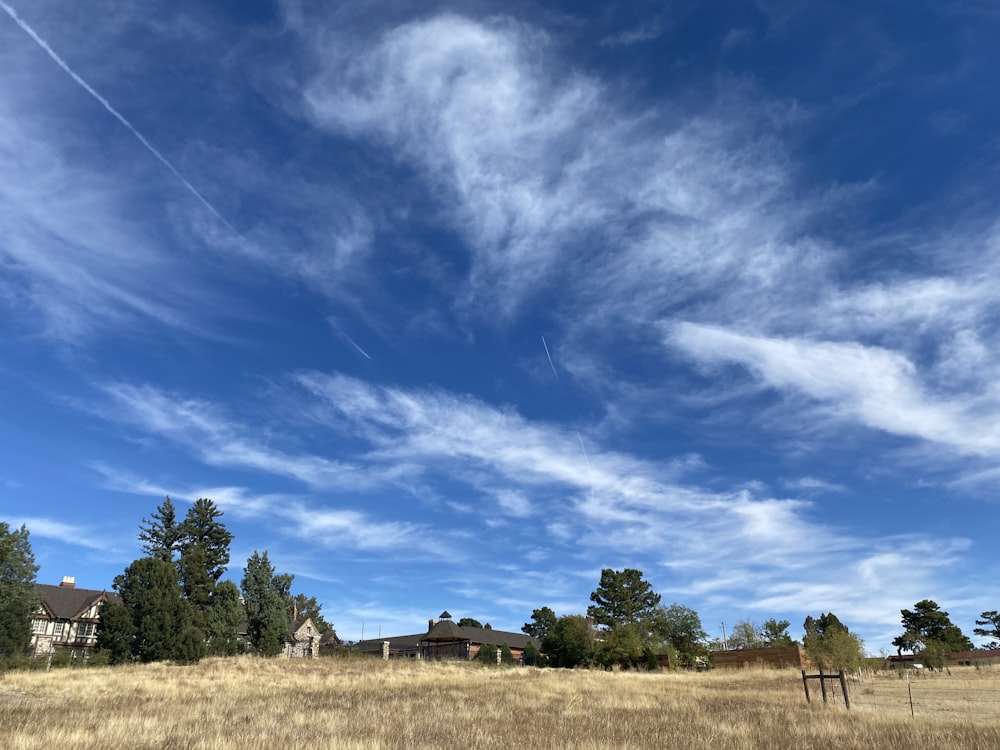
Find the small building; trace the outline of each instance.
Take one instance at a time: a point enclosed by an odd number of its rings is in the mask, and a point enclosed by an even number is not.
[[[496,630],[489,628],[460,626],[454,623],[446,611],[437,619],[429,619],[427,632],[360,641],[356,646],[360,653],[394,659],[453,660],[474,660],[483,646],[501,647],[505,644],[510,650],[515,663],[521,663],[526,646],[531,641],[540,651],[540,645],[537,640],[525,634]]]
[[[101,607],[108,602],[121,603],[117,594],[94,590],[75,588],[75,577],[63,577],[60,585],[34,584],[41,601],[32,618],[31,654],[36,656],[49,654],[59,650],[70,650],[73,656],[87,657],[94,651]]]
[[[975,667],[1000,665],[1000,649],[977,649],[974,650],[950,653],[946,657],[946,663],[950,666],[973,666]]]
[[[293,619],[289,626],[290,638],[285,642],[284,656],[291,658],[315,658],[319,656],[319,648],[322,634],[316,628],[311,618],[307,617],[303,620]]]

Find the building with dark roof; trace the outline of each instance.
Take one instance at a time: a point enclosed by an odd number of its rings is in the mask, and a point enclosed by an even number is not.
[[[94,651],[100,607],[108,601],[120,603],[119,595],[102,591],[76,588],[74,577],[64,577],[60,585],[35,584],[41,602],[32,617],[31,653],[36,656],[53,653],[57,650],[70,650],[74,656],[87,656]]]
[[[387,658],[401,658],[435,660],[474,660],[483,646],[501,647],[505,644],[511,650],[515,663],[520,663],[529,641],[540,651],[540,645],[537,640],[525,634],[496,630],[489,628],[460,626],[453,622],[449,613],[443,612],[439,620],[429,619],[427,632],[359,641],[356,647],[360,653]]]

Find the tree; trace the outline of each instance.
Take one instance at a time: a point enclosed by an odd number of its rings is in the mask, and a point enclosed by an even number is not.
[[[643,659],[644,650],[647,645],[646,628],[642,623],[623,623],[602,632],[603,636],[596,649],[595,658],[606,669],[614,666],[633,667],[637,666]]]
[[[106,654],[109,663],[113,665],[127,663],[132,659],[133,643],[135,639],[136,631],[130,611],[122,604],[108,602],[101,606],[95,648],[97,652]]]
[[[858,636],[849,632],[848,628],[832,613],[822,613],[818,619],[807,615],[804,624],[805,635],[803,639],[803,645],[811,661],[818,667],[824,669],[852,669],[860,666],[864,657],[863,642]]]
[[[520,630],[528,635],[539,640],[543,639],[548,633],[557,620],[555,613],[551,608],[545,606],[538,609],[534,609],[531,616],[533,622],[525,623]]]
[[[175,508],[169,496],[166,496],[165,501],[158,506],[149,519],[143,518],[140,524],[139,540],[143,543],[143,550],[147,556],[173,563],[174,559],[174,552],[179,549],[181,537],[181,529],[177,522]]]
[[[237,632],[239,626],[245,619],[243,607],[240,601],[240,590],[232,581],[224,580],[217,585],[212,596],[212,602],[206,618],[205,630],[208,654],[216,656],[232,656],[240,652],[241,646]]]
[[[204,632],[197,626],[195,613],[191,604],[182,597],[177,571],[174,565],[162,559],[147,557],[135,561],[120,575],[115,578],[114,586],[131,617],[135,635],[132,641],[132,656],[142,662],[165,661],[194,662],[204,655]]]
[[[523,653],[523,663],[527,666],[535,666],[539,667],[544,666],[544,658],[533,640],[529,640],[526,644]]]
[[[705,653],[704,642],[707,636],[703,629],[698,613],[688,607],[674,603],[667,607],[660,606],[655,609],[650,619],[651,632],[674,650],[682,663],[691,665],[696,657]]]
[[[233,536],[218,519],[224,514],[216,507],[211,499],[199,498],[189,510],[180,527],[180,549],[182,558],[194,549],[199,549],[204,555],[203,565],[206,575],[214,582],[218,581],[225,571],[230,558],[229,549]]]
[[[591,625],[587,618],[581,615],[565,615],[557,619],[543,641],[543,650],[552,666],[570,668],[590,663],[593,656],[594,637]]]
[[[265,550],[263,555],[255,551],[248,560],[241,583],[247,620],[248,636],[252,646],[259,655],[273,657],[281,653],[289,636],[289,616],[286,607],[292,576],[285,574],[277,576]]]
[[[39,602],[35,587],[35,576],[39,567],[35,564],[26,526],[22,525],[19,529],[11,531],[8,523],[0,522],[0,655],[22,655],[29,650],[31,635],[31,617]]]
[[[482,624],[477,620],[467,617],[463,617],[458,621],[457,625],[460,627],[468,627],[483,628]]]
[[[733,626],[732,631],[728,639],[729,648],[737,650],[761,648],[765,647],[765,640],[760,626],[750,620],[743,620],[738,622]]]
[[[945,654],[973,649],[973,644],[962,632],[960,628],[951,622],[948,612],[942,611],[936,602],[925,599],[915,604],[913,610],[901,609],[903,633],[892,641],[900,655],[905,650],[917,653],[928,651],[932,654],[940,652]]]
[[[660,602],[661,596],[654,593],[650,584],[643,579],[643,574],[640,570],[628,568],[620,571],[607,568],[602,570],[601,579],[597,588],[589,597],[595,604],[588,607],[587,614],[598,624],[607,627],[629,623],[637,623],[649,617]]]
[[[325,620],[321,612],[323,606],[317,602],[316,597],[308,597],[304,594],[300,593],[290,597],[289,609],[295,614],[299,620],[304,620],[310,617],[314,624],[320,632],[325,632],[333,629],[333,625]]]
[[[773,617],[763,622],[760,632],[765,647],[771,647],[792,646],[796,644],[787,631],[790,626],[790,622],[786,620],[777,620]]]
[[[489,665],[495,665],[496,663],[497,646],[490,644],[482,644],[479,649],[476,656],[476,661]]]
[[[985,644],[983,648],[992,649],[1000,648],[1000,613],[995,610],[982,612],[980,616],[982,618],[975,621],[976,625],[990,627],[980,627],[974,628],[974,634],[984,637],[993,639],[989,643]]]

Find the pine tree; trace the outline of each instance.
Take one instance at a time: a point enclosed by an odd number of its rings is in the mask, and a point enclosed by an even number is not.
[[[173,563],[174,559],[174,552],[179,549],[181,535],[181,531],[176,519],[175,507],[168,495],[164,502],[158,506],[149,519],[143,518],[141,523],[138,538],[143,544],[143,550],[147,556]]]
[[[22,655],[28,651],[31,637],[31,616],[39,602],[34,583],[38,567],[35,563],[29,540],[29,532],[23,524],[18,530],[11,531],[8,523],[0,522],[0,655]]]
[[[218,581],[225,571],[230,558],[229,549],[233,536],[218,519],[224,514],[217,508],[211,499],[199,498],[189,510],[180,527],[180,549],[182,557],[198,547],[204,554],[203,562],[206,575],[214,582]]]
[[[231,656],[239,653],[241,645],[238,640],[237,629],[245,618],[244,609],[240,602],[240,591],[232,581],[224,580],[219,583],[214,592],[206,623],[206,631],[208,651],[211,656]]]
[[[264,656],[276,656],[281,653],[289,635],[288,627],[290,614],[285,609],[292,579],[291,575],[276,575],[266,552],[261,554],[254,550],[253,555],[248,559],[241,585],[246,611],[248,635],[252,646],[257,653]]]
[[[588,607],[587,613],[597,624],[612,627],[616,625],[636,623],[649,617],[660,603],[661,597],[653,591],[651,585],[643,579],[642,571],[635,569],[627,569],[616,571],[609,568],[602,570],[601,579],[598,587],[589,597],[596,604]]]

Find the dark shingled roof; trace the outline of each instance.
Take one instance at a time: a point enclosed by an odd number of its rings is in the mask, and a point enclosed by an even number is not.
[[[120,603],[120,597],[116,594],[103,591],[83,589],[79,588],[44,584],[35,584],[36,590],[42,600],[43,606],[51,615],[57,619],[73,620],[79,618],[96,602],[105,598],[114,603]]]
[[[380,651],[382,641],[388,640],[392,650],[415,650],[421,642],[460,642],[467,641],[474,645],[491,644],[497,646],[505,644],[514,649],[524,649],[529,641],[533,641],[536,646],[540,646],[539,641],[523,633],[516,633],[482,628],[457,626],[452,620],[443,620],[438,622],[426,633],[396,636],[360,641],[358,645],[360,652]]]

